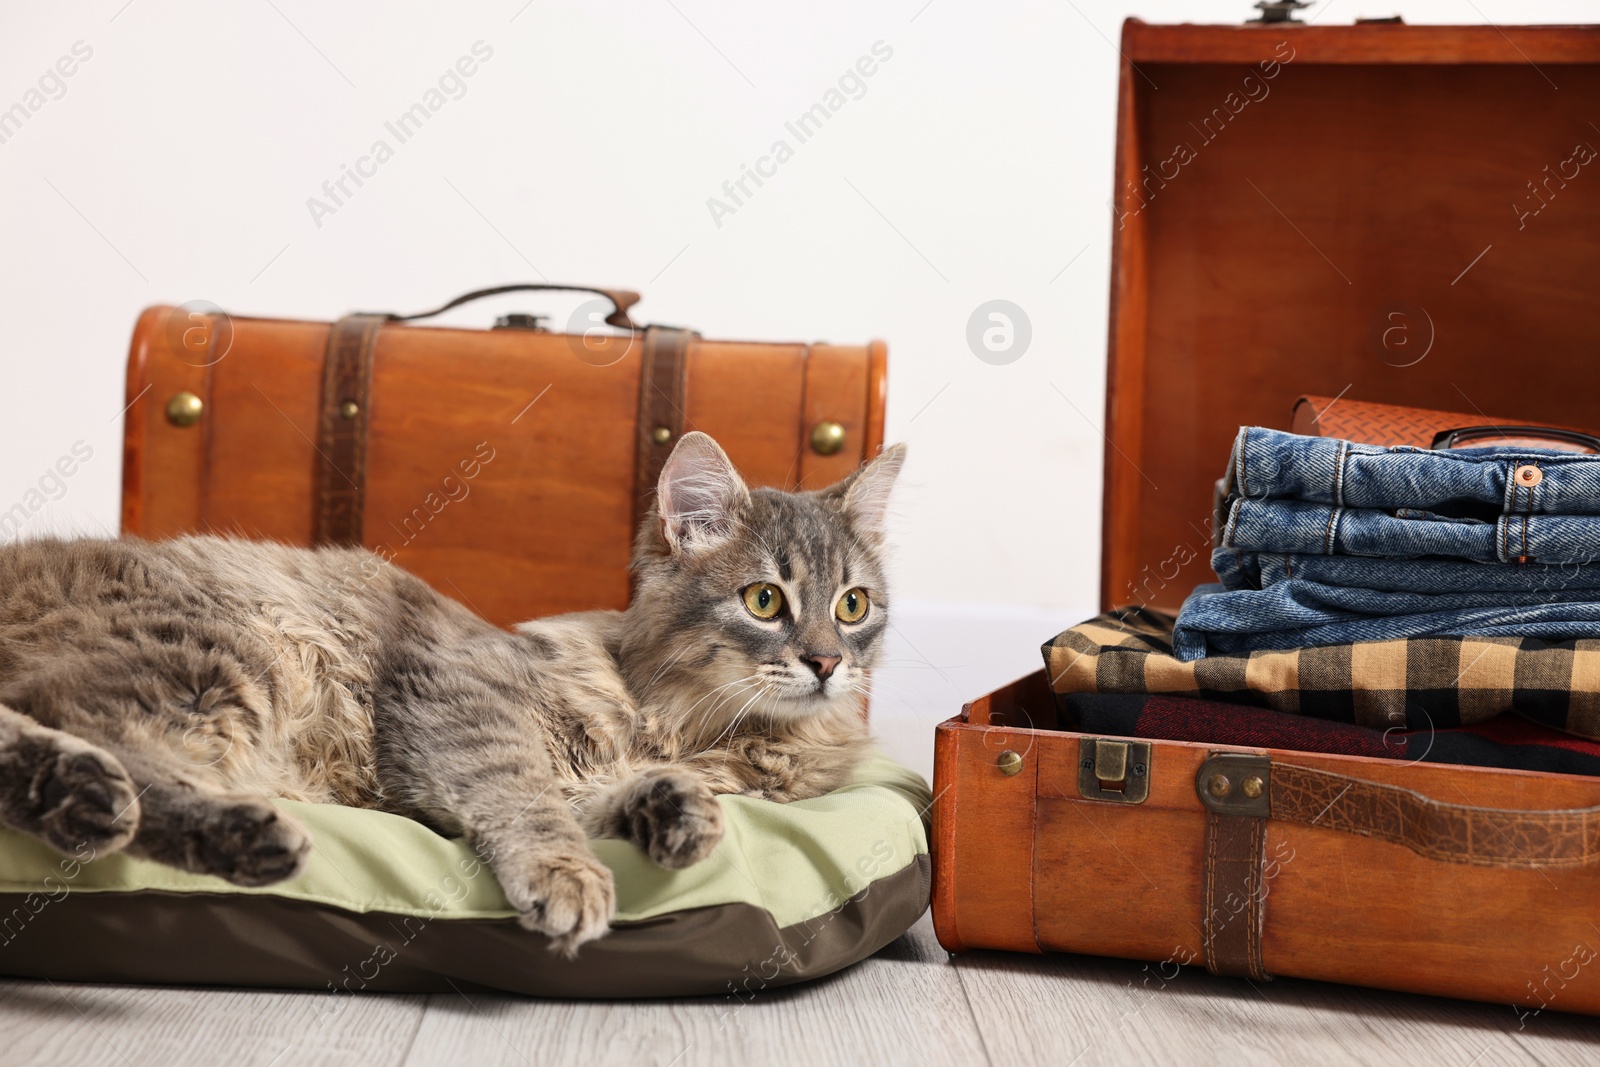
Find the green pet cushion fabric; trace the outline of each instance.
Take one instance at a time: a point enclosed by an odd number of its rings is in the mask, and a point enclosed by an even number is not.
[[[594,840],[594,851],[615,873],[618,903],[613,931],[568,961],[548,951],[545,937],[520,928],[491,870],[460,840],[446,838],[409,819],[371,810],[277,801],[312,833],[316,845],[306,871],[295,879],[264,888],[243,888],[118,854],[99,858],[66,856],[29,837],[0,828],[0,975],[66,980],[316,989],[330,993],[330,1010],[358,990],[432,992],[502,990],[542,996],[619,997],[710,994],[745,1000],[760,990],[826,975],[869,956],[905,931],[927,909],[931,874],[926,821],[932,795],[921,777],[876,754],[860,766],[851,784],[822,797],[786,804],[723,795],[726,835],[711,858],[685,871],[663,870],[625,841]]]

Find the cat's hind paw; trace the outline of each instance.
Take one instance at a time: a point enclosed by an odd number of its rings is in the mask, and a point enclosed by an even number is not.
[[[312,850],[312,842],[308,833],[267,801],[250,799],[219,806],[211,819],[205,835],[192,846],[194,862],[190,869],[201,870],[242,886],[255,887],[273,884],[295,876],[303,870]]]

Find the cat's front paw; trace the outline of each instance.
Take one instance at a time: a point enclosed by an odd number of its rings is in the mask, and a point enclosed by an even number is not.
[[[581,843],[574,848],[532,854],[520,865],[517,873],[498,872],[507,897],[520,914],[519,921],[523,927],[550,937],[551,949],[570,959],[576,955],[580,945],[606,935],[616,905],[612,872]]]
[[[139,795],[130,776],[113,756],[86,743],[63,739],[53,757],[42,759],[43,766],[30,782],[29,808],[16,823],[31,830],[35,822],[40,836],[63,852],[81,854],[86,847],[94,854],[107,854],[121,849],[135,836],[140,816]]]
[[[709,857],[722,838],[724,830],[722,811],[709,787],[687,773],[669,772],[656,775],[641,783],[628,800],[623,816],[629,839],[659,865],[673,869],[689,867]]]

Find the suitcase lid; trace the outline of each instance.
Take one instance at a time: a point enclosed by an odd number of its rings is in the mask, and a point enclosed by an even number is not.
[[[1115,178],[1101,592],[1103,608],[1135,602],[1174,612],[1194,585],[1208,580],[1212,493],[1239,425],[1289,426],[1296,397],[1310,393],[1590,427],[1600,426],[1600,300],[1594,296],[1600,248],[1600,26],[1158,25],[1131,18],[1123,27]]]

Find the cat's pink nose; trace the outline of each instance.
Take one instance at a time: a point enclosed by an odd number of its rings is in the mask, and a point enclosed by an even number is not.
[[[841,656],[834,654],[808,653],[802,658],[819,678],[825,680],[830,677],[834,670],[841,661]]]

